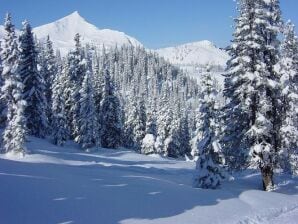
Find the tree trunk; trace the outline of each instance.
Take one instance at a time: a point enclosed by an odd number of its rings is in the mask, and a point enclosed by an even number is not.
[[[268,191],[272,190],[274,185],[273,182],[273,169],[272,167],[267,165],[268,166],[262,167],[261,166],[261,171],[263,182],[263,189],[264,191]]]

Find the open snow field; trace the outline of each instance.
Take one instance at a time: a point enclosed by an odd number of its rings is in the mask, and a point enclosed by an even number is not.
[[[47,141],[32,138],[27,147],[33,153],[22,159],[11,156],[0,155],[0,224],[79,224],[174,224],[227,223],[256,224],[260,223],[287,224],[298,223],[298,179],[292,179],[288,177],[277,177],[278,186],[275,192],[261,192],[260,176],[251,172],[245,174],[237,175],[234,181],[224,182],[220,190],[205,190],[192,188],[191,184],[195,166],[194,162],[189,162],[166,159],[156,156],[148,156],[140,155],[128,150],[113,150],[101,149],[96,153],[87,153],[80,150],[76,145],[69,143],[63,148],[56,147]]]

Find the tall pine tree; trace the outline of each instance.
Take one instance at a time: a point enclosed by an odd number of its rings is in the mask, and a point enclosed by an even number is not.
[[[65,107],[66,107],[65,103],[66,97],[66,90],[69,79],[68,78],[68,70],[67,65],[68,64],[64,63],[63,67],[59,73],[55,76],[52,86],[51,95],[52,106],[51,109],[52,113],[51,122],[52,135],[53,139],[55,145],[62,146],[69,137],[70,132],[67,120],[67,116]]]
[[[281,111],[282,123],[280,131],[281,139],[281,152],[279,153],[281,162],[281,167],[286,171],[294,174],[298,174],[298,135],[297,137],[298,129],[298,112],[296,108],[298,104],[298,38],[295,34],[295,29],[294,25],[289,21],[284,28],[284,39],[281,46],[281,59],[279,65],[279,72],[281,75],[281,97],[282,109]]]
[[[4,84],[2,87],[1,91],[3,94],[2,96],[5,100],[7,104],[7,123],[3,135],[3,140],[2,145],[4,153],[11,152],[24,155],[26,151],[25,146],[26,124],[26,120],[24,115],[24,111],[26,103],[23,97],[23,91],[24,85],[22,84],[22,80],[20,76],[19,65],[19,52],[17,44],[17,40],[14,27],[12,23],[10,14],[7,14],[5,20],[4,28],[5,30],[4,43],[4,47],[2,52],[3,60],[3,74]]]
[[[104,83],[103,98],[101,104],[101,143],[102,147],[111,148],[116,148],[121,146],[122,140],[122,132],[123,126],[122,128],[121,110],[120,103],[118,98],[115,94],[113,84],[108,70],[105,67],[104,74]]]
[[[203,96],[200,108],[202,122],[202,126],[197,130],[202,133],[202,138],[198,140],[197,144],[199,157],[196,167],[197,169],[197,174],[194,180],[194,186],[201,188],[210,188],[214,189],[219,187],[221,181],[224,177],[223,172],[219,164],[222,162],[222,150],[220,145],[218,141],[217,130],[218,109],[216,103],[216,99],[218,96],[218,94],[214,87],[214,82],[209,74],[205,74],[202,81],[204,98]]]
[[[34,38],[30,24],[26,20],[23,24],[23,28],[19,38],[20,46],[20,58],[19,67],[20,74],[24,87],[23,91],[24,97],[27,103],[25,110],[25,114],[27,121],[28,134],[43,138],[47,134],[48,122],[46,114],[47,107],[47,103],[45,93],[46,88],[44,79],[37,69],[37,53]]]
[[[100,134],[95,132],[98,130],[96,126],[97,124],[95,107],[94,98],[94,94],[92,74],[91,71],[87,71],[82,84],[82,87],[80,91],[80,95],[81,97],[79,102],[80,106],[79,123],[79,130],[76,142],[80,143],[83,149],[87,149],[95,145],[97,137],[98,136],[95,136]]]
[[[249,151],[253,159],[251,161],[256,162],[260,169],[263,177],[264,190],[270,190],[273,185],[273,169],[277,161],[275,160],[279,149],[280,141],[279,135],[280,123],[279,113],[280,109],[278,104],[279,92],[279,88],[278,84],[279,76],[274,69],[278,61],[278,47],[279,43],[277,38],[281,24],[279,4],[279,0],[242,0],[239,1],[240,15],[236,22],[236,28],[230,53],[232,57],[228,64],[227,77],[225,83],[225,96],[229,98],[229,102],[226,108],[226,115],[225,136],[223,140],[227,157],[230,158],[230,155],[236,155],[235,158],[239,158],[240,155],[244,155],[243,161],[247,161],[245,158]]]

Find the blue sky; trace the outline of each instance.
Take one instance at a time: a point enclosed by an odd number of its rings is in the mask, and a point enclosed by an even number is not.
[[[122,31],[136,38],[143,43],[146,47],[155,48],[171,46],[183,43],[207,39],[212,41],[222,47],[227,45],[231,39],[233,22],[232,18],[236,15],[234,0],[0,0],[0,16],[4,17],[7,11],[11,12],[16,26],[20,27],[21,21],[28,19],[34,27],[54,21],[71,13],[76,10],[88,21],[100,28],[108,28]],[[283,16],[286,20],[291,19],[298,27],[298,0],[281,0],[281,4]]]

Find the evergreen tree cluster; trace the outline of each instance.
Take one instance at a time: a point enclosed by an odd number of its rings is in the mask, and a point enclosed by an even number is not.
[[[3,114],[2,123],[5,128],[2,147],[5,152],[12,151],[21,151],[25,153],[24,143],[27,135],[43,138],[50,135],[54,144],[62,146],[68,140],[72,140],[81,145],[82,149],[89,150],[94,147],[116,148],[121,147],[128,147],[144,154],[158,153],[165,156],[178,157],[191,154],[190,144],[191,132],[189,124],[189,113],[194,107],[198,94],[199,89],[196,81],[186,76],[183,72],[155,54],[151,53],[140,47],[124,46],[107,49],[103,46],[101,50],[91,45],[82,46],[80,34],[76,34],[74,38],[74,48],[65,57],[61,57],[59,52],[55,53],[49,36],[42,42],[37,41],[28,22],[24,22],[21,34],[17,37],[12,24],[10,14],[5,21],[6,35],[1,53],[1,84],[2,98],[0,104],[1,114]],[[21,135],[19,140],[11,138],[17,134]],[[8,144],[19,144],[19,150]],[[23,131],[17,130],[16,125]]]
[[[298,72],[297,65],[297,40],[292,23],[283,24],[281,17],[281,13],[278,0],[238,0],[239,16],[236,20],[234,39],[229,50],[231,58],[228,62],[225,83],[224,95],[227,101],[223,111],[223,129],[221,143],[228,167],[235,169],[243,169],[249,167],[258,167],[262,173],[264,190],[269,190],[273,188],[273,174],[276,167],[293,173],[297,172],[297,142],[298,134],[297,129],[298,125],[297,120],[297,76]],[[284,36],[281,44],[279,38],[280,33]]]

